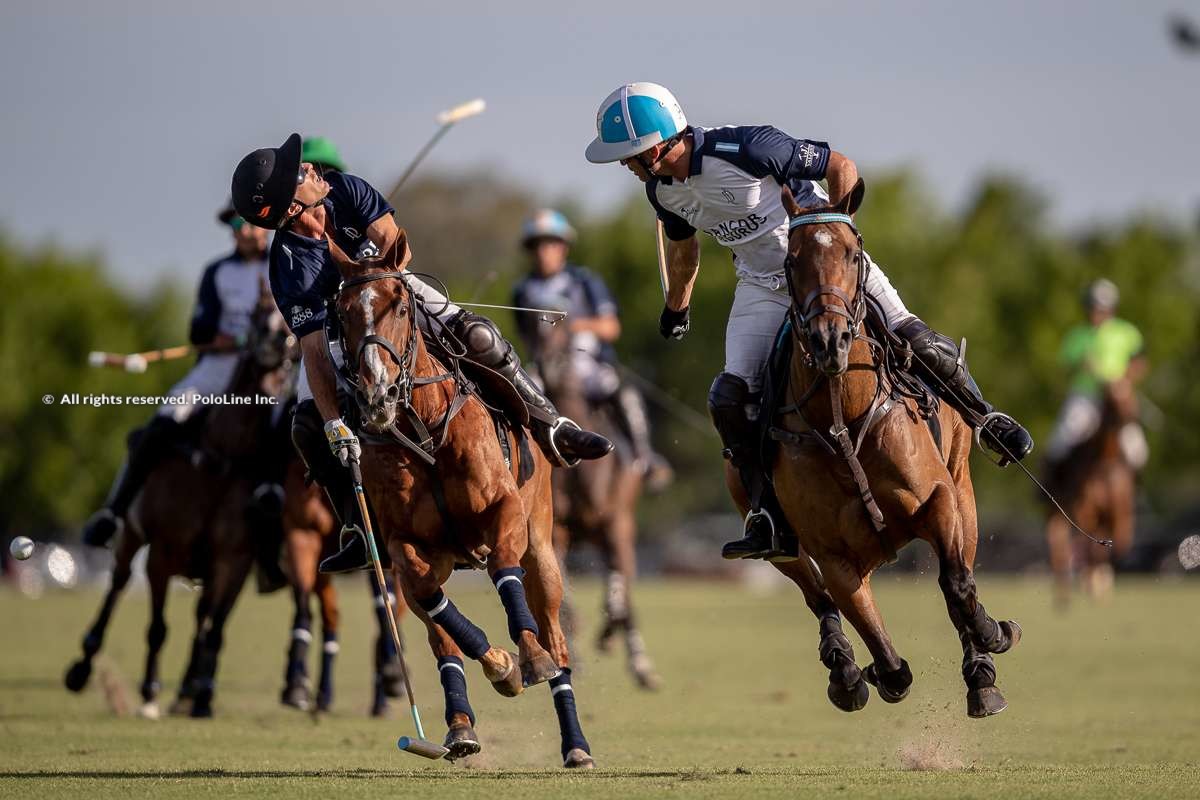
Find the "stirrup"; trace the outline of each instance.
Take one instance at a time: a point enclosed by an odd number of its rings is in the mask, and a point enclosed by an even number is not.
[[[578,457],[569,459],[560,452],[554,440],[555,435],[561,428],[565,426],[573,428],[577,430],[582,430],[581,426],[569,418],[564,416],[559,416],[549,427],[547,436],[548,448],[550,450],[557,465],[566,468],[571,468],[579,464],[582,459]]]
[[[751,521],[757,517],[766,517],[770,528],[770,544],[767,550],[763,551],[761,556],[754,557],[770,562],[783,562],[797,560],[798,556],[793,556],[788,553],[781,533],[770,513],[764,507],[757,510],[751,509],[744,518],[743,538],[747,538]]]
[[[990,462],[1002,468],[1009,464],[1019,461],[1007,448],[999,436],[994,436],[996,442],[1004,452],[999,453],[983,443],[982,435],[988,424],[994,420],[999,419],[1007,420],[1015,425],[1020,425],[1012,416],[1000,411],[993,411],[981,417],[974,431],[974,437],[976,445]]]
[[[366,539],[366,535],[362,528],[352,521],[344,524],[339,532],[339,551],[344,549],[347,545],[347,535],[352,536],[357,535],[362,541],[367,551],[369,557],[370,553],[370,546]]]

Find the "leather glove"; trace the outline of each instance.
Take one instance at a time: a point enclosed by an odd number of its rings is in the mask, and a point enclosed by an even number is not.
[[[348,467],[351,461],[358,461],[361,455],[361,447],[358,439],[340,417],[326,422],[324,426],[324,430],[332,452],[344,467]]]
[[[676,311],[664,305],[660,320],[659,330],[661,335],[667,339],[682,339],[690,328],[689,308],[685,306],[682,310]]]

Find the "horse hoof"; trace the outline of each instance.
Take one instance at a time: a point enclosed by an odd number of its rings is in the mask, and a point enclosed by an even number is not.
[[[152,721],[158,721],[161,716],[160,708],[157,702],[153,701],[148,701],[138,708],[137,714],[140,718]]]
[[[842,685],[832,682],[828,685],[827,694],[830,701],[839,709],[846,712],[852,712],[860,710],[867,704],[870,694],[867,682],[861,679],[852,687],[848,688]]]
[[[383,690],[386,697],[394,699],[404,697],[406,692],[403,674],[398,661],[392,661],[380,668]]]
[[[863,677],[871,684],[875,686],[881,698],[888,703],[899,703],[908,696],[912,681],[912,677],[906,661],[901,658],[901,668],[881,679],[874,662],[863,671]],[[901,688],[887,686],[886,681],[893,678],[897,678],[905,684]]]
[[[172,716],[186,716],[190,715],[193,705],[193,698],[186,696],[178,696],[168,708],[168,714]]]
[[[67,689],[77,693],[82,691],[85,687],[89,679],[92,670],[92,666],[90,662],[80,660],[73,663],[64,676],[64,683]]]
[[[324,695],[318,696],[316,708],[318,712],[329,712],[332,707],[332,698]]]
[[[372,704],[369,714],[370,717],[378,719],[390,718],[390,709],[386,701],[379,701]]]
[[[561,670],[549,653],[543,651],[534,655],[527,661],[521,663],[521,678],[523,687],[527,688],[557,677],[561,674]]]
[[[591,769],[595,768],[595,761],[591,755],[581,748],[573,748],[568,752],[564,758],[563,767],[567,769]]]
[[[490,673],[485,663],[485,675],[492,684],[493,688],[501,695],[505,697],[515,697],[522,693],[525,687],[522,681],[522,670],[518,669],[517,658],[514,654],[502,650],[507,661],[507,671],[498,674]]]
[[[454,726],[449,730],[444,741],[443,745],[449,752],[443,757],[447,760],[452,761],[479,753],[482,749],[476,734],[471,726],[467,725]]]
[[[281,705],[288,706],[303,711],[307,711],[311,709],[310,697],[307,688],[301,685],[296,685],[285,688],[281,696]]]
[[[1013,648],[1019,643],[1022,634],[1022,630],[1018,623],[1011,620],[999,621],[998,624],[1005,635],[1006,646],[996,651],[997,654],[1004,653]]]
[[[967,712],[969,717],[976,718],[982,718],[1000,713],[1007,708],[1007,702],[997,687],[989,686],[976,689],[970,689],[967,694]]]
[[[193,701],[189,716],[194,719],[207,719],[214,717],[212,706],[212,691],[202,691],[193,697]]]
[[[662,680],[660,676],[651,669],[645,670],[635,669],[633,672],[635,680],[639,688],[648,691],[658,691],[662,685]]]

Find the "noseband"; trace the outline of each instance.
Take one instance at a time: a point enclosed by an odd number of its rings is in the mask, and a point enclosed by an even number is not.
[[[806,337],[810,336],[810,322],[824,313],[831,313],[845,317],[852,332],[857,331],[866,315],[866,260],[864,254],[862,237],[849,215],[831,212],[818,212],[798,216],[789,221],[789,231],[802,226],[833,223],[843,223],[849,226],[856,236],[857,248],[854,257],[858,269],[855,298],[851,299],[840,287],[827,284],[818,285],[802,301],[796,297],[791,275],[791,269],[795,262],[790,253],[785,260],[785,273],[792,302],[794,327]],[[833,298],[836,302],[823,301],[827,297]]]

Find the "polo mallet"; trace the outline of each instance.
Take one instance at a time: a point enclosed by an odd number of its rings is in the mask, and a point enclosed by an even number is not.
[[[482,113],[486,109],[485,101],[480,97],[439,113],[435,119],[441,125],[432,137],[416,155],[385,197],[390,198],[395,196],[420,163],[453,125],[462,120]]]
[[[660,280],[664,301],[666,304],[668,291],[668,276],[666,260],[666,252],[664,242],[664,227],[662,221],[656,217],[656,243],[659,273]]]
[[[233,352],[232,348],[223,346],[203,345],[181,345],[163,349],[127,354],[112,353],[100,351],[91,351],[88,356],[88,364],[92,367],[110,367],[121,368],[130,373],[144,373],[149,363],[181,359],[200,352]]]
[[[353,479],[355,495],[364,526],[364,534],[378,587],[385,604],[387,618],[401,668],[417,737],[401,736],[396,743],[400,749],[433,760],[443,758],[450,750],[426,739],[415,699],[390,595],[374,538],[363,485],[360,465],[358,459],[351,459],[349,463]]]

